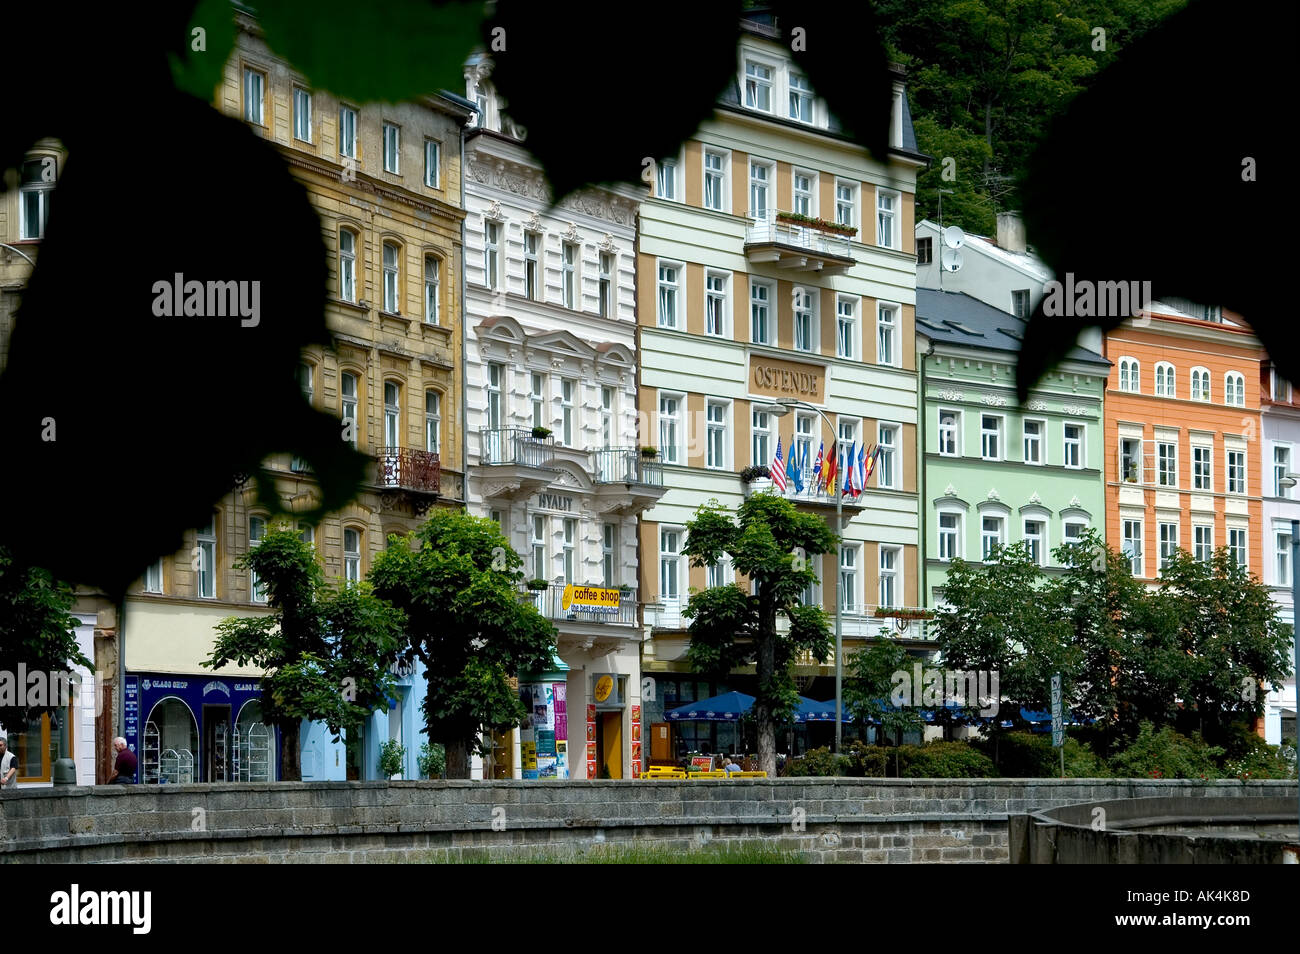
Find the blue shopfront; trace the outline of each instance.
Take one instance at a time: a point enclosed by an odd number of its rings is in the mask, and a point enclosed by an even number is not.
[[[255,679],[151,673],[130,673],[124,678],[124,738],[138,757],[138,781],[144,783],[172,783],[240,781],[274,781],[278,776],[279,753],[276,729],[262,721],[260,680]]]

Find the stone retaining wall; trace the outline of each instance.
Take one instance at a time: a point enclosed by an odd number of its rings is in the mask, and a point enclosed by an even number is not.
[[[943,780],[882,779],[640,780],[636,781],[346,782],[70,787],[7,792],[0,796],[0,859],[13,862],[266,861],[352,862],[469,860],[567,854],[595,845],[651,840],[683,849],[709,842],[753,842],[798,851],[809,861],[881,861],[1008,862],[1008,817],[1065,805],[1140,797],[1192,795],[1214,798],[1293,794],[1295,783],[1021,779]]]

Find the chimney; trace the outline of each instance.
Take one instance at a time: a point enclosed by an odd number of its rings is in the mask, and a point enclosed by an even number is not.
[[[996,244],[1001,248],[1008,251],[1022,253],[1026,251],[1026,240],[1023,221],[1019,212],[1013,211],[997,212],[997,223]]]

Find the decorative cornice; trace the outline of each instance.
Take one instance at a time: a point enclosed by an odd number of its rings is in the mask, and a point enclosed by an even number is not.
[[[986,499],[990,501],[1000,501],[1000,496],[998,492],[995,488],[990,488],[988,493]]]
[[[1004,407],[1009,403],[1005,396],[985,393],[981,397],[981,402],[986,405],[997,407]]]
[[[614,253],[618,251],[617,243],[613,239],[611,234],[607,232],[604,236],[604,239],[598,244],[598,248],[603,251]]]
[[[488,209],[483,213],[485,218],[498,222],[504,222],[505,216],[501,208],[499,200],[492,200]]]
[[[1047,403],[1041,400],[1031,400],[1025,404],[1025,410],[1043,412],[1048,411],[1048,407]]]
[[[562,237],[565,241],[580,244],[582,241],[582,236],[577,229],[576,224],[571,221],[568,223],[568,227],[564,233],[562,233]]]
[[[964,401],[964,392],[960,391],[945,389],[941,389],[936,392],[939,399],[946,401]]]
[[[545,232],[545,226],[539,214],[535,211],[528,214],[524,219],[523,226],[527,231],[534,232]]]

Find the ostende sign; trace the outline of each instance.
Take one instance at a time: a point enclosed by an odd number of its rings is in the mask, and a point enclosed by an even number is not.
[[[802,400],[819,403],[823,400],[823,383],[825,369],[821,366],[750,354],[749,382],[751,393],[777,397],[797,397]]]

